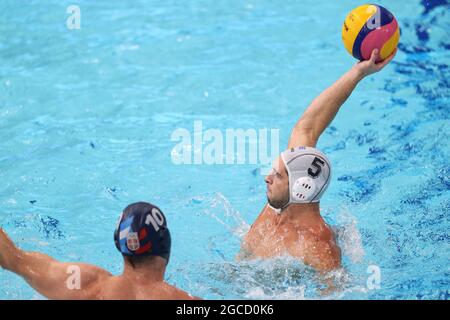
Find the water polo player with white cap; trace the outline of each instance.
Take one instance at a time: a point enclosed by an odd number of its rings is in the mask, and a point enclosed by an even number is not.
[[[321,272],[326,272],[339,268],[341,264],[341,253],[336,241],[334,232],[326,223],[320,213],[320,199],[325,193],[331,181],[331,165],[329,159],[320,151],[316,147],[319,137],[335,117],[340,108],[360,81],[365,77],[380,70],[392,60],[396,52],[384,61],[377,63],[378,51],[374,50],[369,60],[359,62],[354,66],[330,87],[320,94],[310,105],[298,121],[292,131],[287,149],[275,160],[272,171],[266,178],[268,204],[264,208],[243,240],[238,259],[265,258],[286,255],[290,255],[297,258],[306,264]]]
[[[289,179],[289,194],[288,201],[279,208],[272,207],[279,213],[290,204],[297,203],[311,203],[318,202],[328,187],[331,179],[331,168],[330,163],[326,156],[316,148],[308,147],[289,148],[281,154],[281,158],[286,169]],[[268,198],[269,205],[271,205],[271,199]]]

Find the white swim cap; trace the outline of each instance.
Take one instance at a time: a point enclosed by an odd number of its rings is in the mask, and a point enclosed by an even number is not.
[[[309,203],[318,202],[326,190],[331,180],[331,166],[329,160],[322,152],[315,148],[309,147],[298,147],[289,149],[281,153],[281,157],[285,165],[289,178],[289,202],[285,207],[293,203]]]

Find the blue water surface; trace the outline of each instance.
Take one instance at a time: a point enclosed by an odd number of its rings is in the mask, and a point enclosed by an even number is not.
[[[356,62],[345,50],[341,40],[341,26],[349,10],[363,3],[356,1],[273,1],[269,0],[185,1],[75,1],[81,11],[81,29],[67,29],[67,7],[74,2],[63,0],[17,2],[13,0],[2,0],[0,10],[0,224],[21,248],[44,252],[63,261],[87,261],[119,274],[122,270],[122,259],[113,244],[113,231],[120,212],[129,203],[141,200],[157,203],[167,216],[173,239],[172,257],[167,272],[167,281],[204,299],[448,299],[450,295],[450,199],[449,122],[450,82],[450,5],[448,1],[378,1],[395,14],[401,28],[399,51],[393,62],[383,71],[362,81],[318,142],[318,147],[328,155],[334,167],[332,183],[321,201],[323,217],[337,230],[345,269],[334,274],[342,281],[340,291],[323,297],[317,277],[308,267],[288,258],[260,261],[238,262],[234,259],[243,236],[265,203],[265,186],[259,164],[174,165],[172,133],[182,127],[193,133],[194,121],[202,121],[204,129],[280,129],[280,147],[285,148],[290,130],[312,99],[350,68]],[[0,299],[43,299],[23,279],[4,270],[0,272]],[[371,265],[380,269],[379,289],[370,285]]]

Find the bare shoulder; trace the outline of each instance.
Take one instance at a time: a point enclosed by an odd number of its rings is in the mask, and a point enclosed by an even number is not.
[[[75,280],[79,274],[80,286],[80,298],[85,299],[102,299],[104,288],[108,286],[111,281],[114,277],[111,273],[106,270],[96,266],[84,263],[80,263],[71,272]]]
[[[261,241],[268,226],[267,224],[268,218],[267,216],[270,214],[269,210],[271,210],[267,204],[263,208],[258,216],[253,223],[248,231],[245,235],[242,240],[241,246],[241,250],[237,257],[238,260],[243,259],[251,255],[253,245]]]
[[[78,265],[82,274],[85,276],[101,278],[102,277],[109,277],[113,275],[108,271],[100,267],[93,265],[85,263],[80,263],[76,265]]]
[[[160,296],[161,299],[180,300],[201,300],[201,298],[193,296],[187,292],[167,283],[164,283],[164,290],[162,287],[161,293],[165,294]]]
[[[268,204],[266,204],[262,209],[260,213],[256,219],[252,226],[259,223],[263,222],[271,212],[272,210]]]
[[[257,231],[261,225],[266,221],[268,213],[268,209],[269,211],[270,209],[267,204],[261,211],[257,218],[255,220],[252,224],[248,232],[247,233],[244,238],[244,242],[255,233],[256,229]]]
[[[84,288],[92,287],[103,283],[113,277],[111,273],[104,269],[97,266],[84,263],[81,263],[76,265],[74,269],[72,270],[75,275],[79,273],[81,284]]]
[[[184,300],[201,300],[201,298],[194,296],[180,289],[177,289],[178,293],[175,295],[175,299]]]
[[[341,252],[336,242],[332,230],[319,233],[315,233],[307,230],[304,230],[295,234],[295,238],[290,241],[287,247],[288,251],[292,256],[300,258],[305,263],[310,265],[320,271],[327,271],[339,268],[341,265]]]

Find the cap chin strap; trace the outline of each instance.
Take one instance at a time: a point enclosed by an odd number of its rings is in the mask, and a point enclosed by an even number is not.
[[[281,210],[283,209],[279,208],[276,208],[271,205],[270,204],[269,202],[268,205],[273,211],[275,211],[276,214],[281,214]]]
[[[282,211],[288,207],[291,203],[289,200],[280,208],[276,208],[269,204],[271,203],[268,203],[268,206],[275,211],[278,215],[282,213]]]

